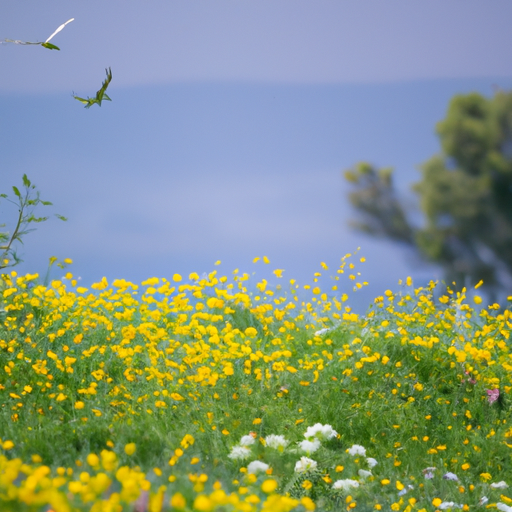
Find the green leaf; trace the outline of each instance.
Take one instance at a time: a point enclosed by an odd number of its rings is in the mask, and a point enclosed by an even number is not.
[[[46,205],[53,205],[53,203],[49,201],[45,201],[41,200],[41,202],[40,200],[41,204]]]
[[[37,223],[46,221],[47,219],[48,221],[48,217],[36,217],[32,214],[29,218],[25,220],[26,223],[35,222]]]
[[[44,42],[46,43],[41,43],[41,47],[42,46],[48,49],[53,50],[60,50],[60,48],[55,45],[52,44],[48,42]]]
[[[68,218],[63,216],[59,214],[55,214],[56,217],[63,221],[67,221],[68,219]]]
[[[22,180],[23,178],[23,183],[25,187],[30,187],[31,185],[31,183],[26,174],[24,174]]]
[[[22,239],[22,237],[31,232],[35,231],[35,229],[25,229],[27,230],[19,231],[14,237],[13,235],[12,240],[15,240],[24,245],[24,243]]]
[[[16,186],[14,186],[12,187],[15,194],[17,196],[20,198],[21,198],[21,194],[19,190]]]

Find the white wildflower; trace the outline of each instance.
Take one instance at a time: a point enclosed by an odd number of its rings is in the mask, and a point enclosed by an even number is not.
[[[496,508],[504,512],[512,512],[512,507],[505,504],[501,502],[499,502],[496,504]]]
[[[229,453],[228,457],[234,460],[244,459],[250,456],[252,452],[251,451],[250,449],[244,446],[234,446],[231,450],[230,455]]]
[[[304,437],[307,439],[314,437],[320,432],[323,426],[322,424],[318,423],[317,423],[313,426],[308,427],[305,433],[304,432]]]
[[[240,446],[250,446],[255,443],[255,438],[251,435],[246,435],[242,437],[240,442]]]
[[[500,481],[500,482],[490,484],[490,487],[494,489],[501,489],[508,488],[508,484],[504,481]]]
[[[316,438],[315,438],[311,441],[307,440],[301,441],[303,442],[298,443],[300,448],[303,452],[309,453],[313,453],[319,449],[321,445],[320,441]]]
[[[366,458],[367,463],[370,468],[372,468],[378,464],[377,460],[373,458],[369,457],[371,458]]]
[[[321,336],[326,333],[330,331],[330,329],[328,328],[323,328],[317,331],[316,331],[314,335],[317,336]]]
[[[333,485],[333,489],[336,489],[347,490],[351,488],[356,488],[360,485],[358,481],[351,479],[341,479],[336,481]]]
[[[361,469],[358,470],[358,474],[361,478],[365,479],[371,476],[372,476],[372,472],[367,470]]]
[[[298,473],[304,473],[308,471],[313,470],[317,467],[317,462],[307,457],[304,456],[300,458],[300,459],[296,464],[294,470]]]
[[[348,451],[349,455],[354,456],[358,455],[365,456],[366,454],[366,450],[363,446],[359,445],[353,445],[352,447],[347,450],[347,453]]]
[[[323,425],[320,423],[316,423],[314,426],[308,427],[304,435],[305,439],[310,439],[315,437],[321,440],[328,440],[334,438],[339,434],[332,428],[332,426],[327,424]]]
[[[260,461],[256,460],[248,464],[247,468],[247,472],[250,474],[255,474],[259,472],[265,472],[269,469],[269,465]]]
[[[326,440],[329,440],[338,436],[338,433],[334,430],[332,426],[327,424],[328,425],[323,425],[321,432],[322,437]]]
[[[273,434],[266,436],[265,441],[266,446],[267,446],[274,449],[280,449],[280,448],[284,449],[289,443],[289,441],[285,439],[286,438],[282,435],[276,435]]]
[[[463,508],[463,505],[454,503],[455,502],[443,502],[437,507],[442,510],[443,510],[455,508]]]
[[[485,496],[484,496],[479,500],[479,504],[481,505],[485,504],[490,500]]]
[[[451,472],[447,472],[444,476],[443,474],[443,479],[455,481],[459,481],[458,476]]]

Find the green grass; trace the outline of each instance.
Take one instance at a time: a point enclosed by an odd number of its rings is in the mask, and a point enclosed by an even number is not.
[[[36,276],[3,275],[1,287],[0,366],[3,370],[0,388],[0,509],[8,511],[187,511],[418,510],[485,510],[490,504],[503,510],[512,505],[512,494],[500,481],[512,484],[510,399],[512,367],[509,336],[512,325],[510,312],[495,305],[475,311],[461,291],[434,299],[434,284],[425,289],[414,289],[410,281],[376,299],[364,316],[353,314],[336,285],[322,294],[318,272],[313,285],[300,288],[294,282],[270,288],[264,279],[251,285],[249,275],[218,276],[214,271],[207,278],[175,276],[170,280],[152,278],[138,286],[122,281],[96,283],[91,289],[79,288],[72,275],[43,287]],[[330,425],[338,434],[329,440],[319,435],[319,449],[307,454],[299,446],[309,426]],[[265,445],[265,438],[271,434],[284,436],[288,443],[281,451]],[[229,457],[243,437],[250,440],[244,460]],[[302,456],[314,460],[317,466],[303,473],[294,469]],[[248,474],[249,463],[256,460],[268,465],[266,472]],[[336,273],[351,272],[350,257],[345,257]],[[365,455],[350,455],[352,445],[364,447]],[[360,287],[354,274],[351,286]]]

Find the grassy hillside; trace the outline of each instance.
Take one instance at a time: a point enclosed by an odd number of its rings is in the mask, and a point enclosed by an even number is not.
[[[280,285],[270,287],[266,280],[235,271],[230,278],[216,274],[152,278],[138,285],[121,280],[96,282],[89,290],[80,286],[71,273],[44,286],[36,275],[4,274],[1,279],[0,346],[0,510],[5,511],[234,511],[385,510],[408,511],[512,509],[512,425],[509,399],[512,387],[511,312],[497,305],[475,309],[470,304],[482,302],[477,295],[467,300],[464,292],[435,293],[435,284],[415,290],[410,279],[375,300],[363,317],[351,312],[345,288],[363,286],[352,262],[356,257],[347,255],[337,270],[323,268],[306,287],[284,279],[281,269],[273,271]],[[329,274],[336,276],[327,290],[320,289]],[[347,276],[350,287],[336,281]]]

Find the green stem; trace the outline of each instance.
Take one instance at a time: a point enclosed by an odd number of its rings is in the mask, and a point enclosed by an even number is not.
[[[19,215],[16,227],[7,246],[0,247],[0,249],[4,251],[2,257],[6,255],[9,251],[11,246],[17,235],[22,222],[23,216],[23,205],[24,207],[23,203],[19,211]],[[0,269],[2,269],[6,267],[8,265],[4,265],[3,263],[4,262],[0,263]]]

